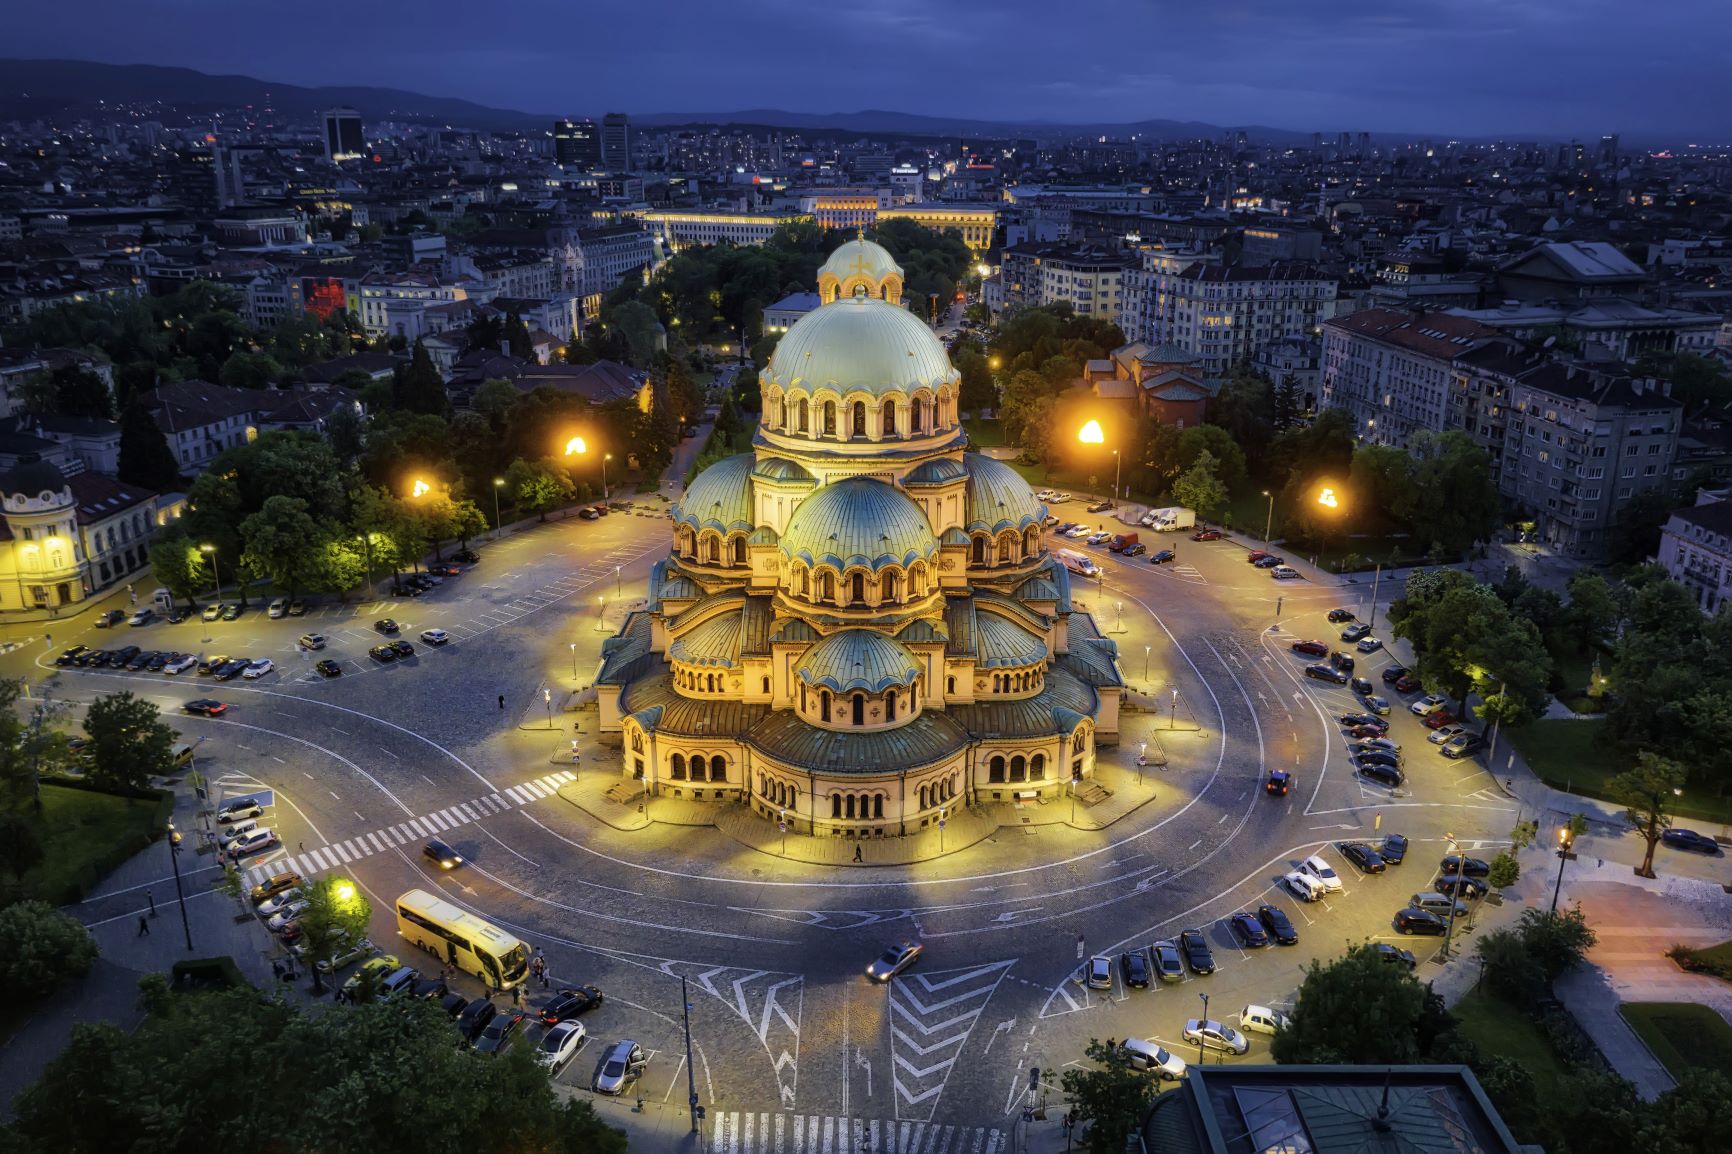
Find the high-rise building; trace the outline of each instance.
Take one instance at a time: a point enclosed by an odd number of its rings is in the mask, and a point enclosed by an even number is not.
[[[601,138],[601,157],[604,168],[611,172],[628,172],[632,167],[629,120],[625,113],[608,113],[603,120]]]
[[[1602,136],[1599,147],[1599,160],[1602,164],[1611,165],[1617,165],[1619,150],[1619,135],[1614,133]]]
[[[594,122],[588,119],[576,120],[562,119],[554,122],[555,158],[559,166],[587,169],[600,167],[602,159],[601,137]]]
[[[327,160],[332,163],[359,158],[365,152],[365,143],[360,112],[350,108],[333,108],[323,114],[325,152]]]

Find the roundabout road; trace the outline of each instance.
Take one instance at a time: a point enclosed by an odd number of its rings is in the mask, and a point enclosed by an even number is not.
[[[519,934],[546,953],[555,983],[595,982],[608,1001],[586,1020],[598,1042],[631,1036],[652,1054],[639,1093],[675,1111],[682,1104],[687,1074],[681,1021],[681,978],[691,1005],[694,1078],[719,1150],[793,1149],[795,1137],[831,1137],[837,1147],[859,1126],[882,1142],[890,1126],[904,1144],[926,1134],[935,1148],[1000,1149],[1018,1122],[1031,1065],[1056,1072],[1080,1060],[1090,1037],[1159,1037],[1194,1058],[1178,1032],[1209,995],[1211,1016],[1232,1022],[1246,1004],[1286,1004],[1311,959],[1336,956],[1348,943],[1393,937],[1389,917],[1430,882],[1449,832],[1466,848],[1503,838],[1516,810],[1477,762],[1446,762],[1392,692],[1392,734],[1406,749],[1408,785],[1401,795],[1360,783],[1347,762],[1337,715],[1358,708],[1345,690],[1300,675],[1305,662],[1287,648],[1294,639],[1336,639],[1324,613],[1337,605],[1356,606],[1364,590],[1271,580],[1233,541],[1178,545],[1181,563],[1155,567],[1102,554],[1101,583],[1078,582],[1076,597],[1118,642],[1139,708],[1124,712],[1120,747],[1101,754],[1131,788],[1152,788],[1154,798],[1100,832],[1061,824],[1014,826],[948,857],[910,867],[833,868],[749,850],[713,828],[661,824],[620,831],[566,801],[557,791],[579,775],[593,786],[612,767],[606,752],[585,747],[582,766],[570,766],[568,696],[587,685],[620,602],[639,600],[650,565],[666,551],[666,522],[659,501],[591,523],[573,520],[529,527],[481,547],[482,563],[423,598],[315,608],[306,618],[269,621],[259,608],[237,622],[98,631],[60,622],[52,652],[39,640],[0,658],[8,675],[29,672],[35,689],[75,703],[131,688],[162,705],[183,732],[203,739],[198,764],[222,796],[267,786],[279,792],[272,820],[284,847],[253,868],[345,873],[375,902],[374,941],[396,943],[390,900],[410,886],[432,888]],[[62,646],[118,644],[274,658],[279,669],[256,682],[53,669]],[[1096,951],[1114,955],[1196,927],[1206,933],[1220,969],[1152,990],[1091,990],[1081,981],[1083,960]],[[1224,920],[1228,914],[1274,900],[1293,917],[1301,942],[1241,951]],[[1404,832],[1414,840],[1406,865],[1361,877],[1334,848],[1340,839]],[[1313,852],[1331,860],[1346,885],[1326,900],[1306,906],[1279,888],[1281,876]],[[373,620],[394,616],[417,649],[415,658],[382,668],[369,662]],[[924,956],[887,986],[860,973],[886,943],[916,936]],[[345,675],[326,681],[294,644],[301,632],[322,632]],[[435,833],[469,860],[458,872],[436,873],[419,853]],[[1136,786],[1130,775],[1144,741],[1170,753],[1167,770]],[[210,721],[183,716],[183,702],[211,695],[231,704],[228,716]],[[1285,768],[1299,782],[1289,798],[1270,798],[1261,789],[1266,768]],[[560,1081],[585,1094],[598,1044],[560,1074]],[[86,921],[126,911],[127,893],[93,897]],[[1360,657],[1359,673],[1376,681],[1388,650]],[[1416,946],[1422,977],[1436,972],[1434,942]],[[452,633],[446,646],[426,647],[418,634],[434,625]],[[1265,1039],[1254,1035],[1250,1061],[1266,1059]]]

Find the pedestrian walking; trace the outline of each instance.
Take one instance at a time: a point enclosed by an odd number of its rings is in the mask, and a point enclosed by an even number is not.
[[[502,712],[505,708],[505,699],[503,694],[498,695],[498,707]]]
[[[515,1006],[521,1009],[522,1003],[522,985],[517,985],[512,988],[513,1000]]]
[[[857,844],[854,849],[852,861],[855,863],[859,863],[863,862],[862,846]]]
[[[149,916],[153,918],[158,916],[155,902],[151,891],[147,888],[145,891],[145,895],[149,904]]]
[[[149,936],[151,932],[148,923],[148,917],[142,914],[139,918],[138,932],[137,936]]]

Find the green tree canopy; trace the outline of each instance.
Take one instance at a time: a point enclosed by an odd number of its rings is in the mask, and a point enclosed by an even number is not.
[[[161,493],[177,490],[181,485],[180,465],[162,430],[153,415],[137,402],[128,405],[121,417],[118,466],[118,476],[121,481]]]
[[[88,752],[90,781],[103,786],[139,789],[147,787],[150,776],[166,776],[174,770],[172,752],[178,733],[161,720],[159,708],[152,702],[134,696],[129,690],[97,697],[87,709],[83,727],[90,740]]]
[[[398,368],[393,388],[393,402],[395,407],[409,412],[443,416],[450,411],[450,403],[444,381],[421,341],[417,340],[414,344],[409,365]]]
[[[26,899],[0,909],[0,981],[12,995],[34,1000],[51,992],[67,980],[87,974],[99,953],[91,934],[78,921],[40,901]]]
[[[1673,823],[1672,809],[1676,796],[1687,781],[1686,769],[1676,762],[1648,750],[1637,753],[1637,763],[1633,768],[1613,777],[1607,784],[1609,798],[1626,806],[1626,816],[1644,839],[1646,846],[1644,860],[1636,872],[1643,877],[1654,878],[1653,858],[1661,836]]]
[[[1385,962],[1371,947],[1361,945],[1331,962],[1313,961],[1302,980],[1289,1026],[1273,1036],[1270,1053],[1281,1064],[1396,1064],[1416,1062],[1422,1054],[1418,1033],[1426,1010],[1427,991],[1406,967]]]
[[[1193,510],[1200,517],[1212,520],[1217,518],[1226,505],[1228,496],[1226,487],[1218,477],[1216,460],[1211,452],[1206,449],[1199,451],[1193,464],[1172,483],[1173,497],[1182,505]]]
[[[176,596],[186,600],[190,609],[195,597],[211,589],[212,579],[203,555],[189,537],[183,524],[173,522],[156,533],[148,547],[153,576],[158,583]]]
[[[1092,1154],[1123,1154],[1128,1136],[1140,1123],[1143,1114],[1156,1095],[1156,1084],[1149,1074],[1130,1068],[1123,1050],[1092,1038],[1085,1051],[1086,1057],[1097,1065],[1066,1067],[1061,1077],[1061,1085],[1069,1101],[1072,1119],[1083,1132],[1084,1148]]]

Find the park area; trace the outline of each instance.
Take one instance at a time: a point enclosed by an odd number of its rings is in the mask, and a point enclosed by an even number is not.
[[[164,824],[155,798],[133,798],[44,782],[41,788],[43,808],[39,815],[26,800],[16,812],[30,824],[42,851],[38,858],[20,871],[12,867],[24,859],[8,856],[7,868],[25,898],[36,898],[57,906],[77,901],[94,887],[101,877],[148,844]]]

